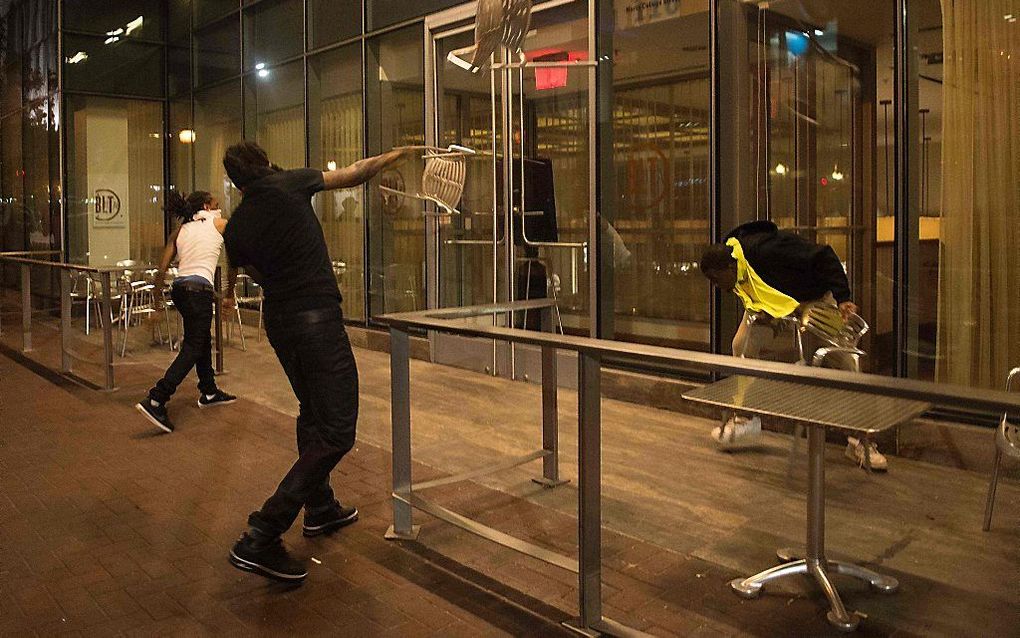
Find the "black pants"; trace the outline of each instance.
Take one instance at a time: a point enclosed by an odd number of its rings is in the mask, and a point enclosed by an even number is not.
[[[250,514],[249,524],[266,535],[278,536],[290,528],[303,506],[313,510],[333,503],[334,496],[330,483],[330,473],[355,443],[358,408],[358,372],[339,306],[330,308],[277,315],[267,315],[266,324],[267,335],[288,377],[300,405],[297,420],[297,444],[299,456],[274,493],[257,512]]]
[[[212,363],[211,336],[214,296],[212,287],[205,288],[192,284],[186,285],[173,285],[171,292],[171,299],[183,319],[184,336],[179,353],[162,378],[149,392],[149,399],[161,403],[166,403],[194,366],[197,370],[199,380],[198,389],[204,394],[214,394],[217,389]]]

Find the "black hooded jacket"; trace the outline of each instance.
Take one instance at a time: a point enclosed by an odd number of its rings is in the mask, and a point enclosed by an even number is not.
[[[736,227],[725,239],[736,238],[741,244],[745,257],[757,274],[770,286],[803,303],[820,299],[831,291],[837,303],[851,301],[851,293],[847,276],[837,255],[830,246],[815,244],[794,233],[780,230],[772,221],[755,221]]]

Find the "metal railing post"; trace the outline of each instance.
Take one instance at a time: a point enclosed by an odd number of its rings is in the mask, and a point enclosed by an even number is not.
[[[31,266],[27,264],[21,264],[21,271],[22,321],[22,352],[28,352],[32,350],[32,341],[31,328],[32,318],[31,295]]]
[[[542,446],[546,454],[543,458],[543,475],[541,479],[534,479],[536,483],[551,487],[566,483],[559,476],[558,453],[558,381],[557,360],[558,350],[551,346],[542,346],[541,351],[542,381]],[[552,306],[541,310],[542,330],[546,332],[556,332]]]
[[[214,276],[215,281],[214,310],[214,328],[216,345],[215,358],[215,372],[218,374],[224,374],[224,360],[223,329],[221,305],[222,301],[222,269],[217,266]]]
[[[578,458],[579,540],[579,604],[580,628],[587,630],[598,626],[602,620],[601,581],[601,355],[581,350],[578,354]]]
[[[58,275],[60,279],[60,298],[61,320],[60,328],[61,346],[61,368],[63,373],[70,373],[72,370],[72,360],[69,352],[69,348],[71,336],[71,318],[72,314],[70,273],[62,269],[58,269]]]
[[[416,539],[420,527],[413,525],[411,500],[412,492],[411,422],[409,372],[410,361],[408,333],[396,328],[391,328],[390,333],[392,452],[392,481],[393,525],[386,531],[386,539]]]
[[[104,357],[105,377],[105,390],[112,391],[115,387],[113,362],[114,358],[112,305],[111,276],[110,271],[104,271],[100,273],[101,299],[101,309],[103,324]]]

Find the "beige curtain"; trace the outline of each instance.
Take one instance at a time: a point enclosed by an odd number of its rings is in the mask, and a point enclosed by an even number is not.
[[[1020,245],[1020,23],[1020,0],[942,0],[944,49],[943,189],[938,334],[938,381],[984,387],[999,387],[1011,366],[1020,365]]]

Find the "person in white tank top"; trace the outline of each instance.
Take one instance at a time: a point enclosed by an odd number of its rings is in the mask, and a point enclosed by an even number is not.
[[[162,295],[165,273],[176,256],[179,260],[178,273],[171,287],[171,299],[183,319],[184,334],[179,353],[164,375],[148,393],[148,397],[135,406],[153,425],[168,433],[175,429],[168,416],[166,404],[192,368],[196,368],[199,379],[199,408],[232,403],[237,398],[220,390],[217,386],[212,365],[211,328],[215,300],[214,275],[223,245],[223,234],[226,224],[212,195],[204,191],[196,191],[186,198],[173,189],[167,195],[165,209],[180,221],[180,225],[170,236],[155,279],[155,288],[160,294],[156,307],[163,307]],[[234,299],[224,299],[224,307],[234,307]],[[235,274],[231,272],[228,278],[233,281]]]

